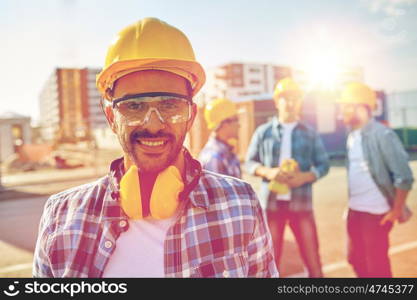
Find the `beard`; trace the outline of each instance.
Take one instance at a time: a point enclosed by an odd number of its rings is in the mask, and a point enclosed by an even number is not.
[[[347,117],[344,118],[344,122],[348,127],[352,128],[356,128],[360,123],[359,117],[358,119],[355,115]]]
[[[132,162],[137,166],[140,172],[149,173],[159,173],[171,165],[175,163],[183,147],[183,143],[185,139],[185,134],[178,137],[170,133],[160,131],[155,134],[150,133],[146,130],[139,130],[131,133],[129,137],[124,139],[122,135],[118,135],[120,143],[124,151]],[[167,142],[163,147],[163,151],[155,153],[144,151],[139,142],[141,138],[156,139],[163,139]]]

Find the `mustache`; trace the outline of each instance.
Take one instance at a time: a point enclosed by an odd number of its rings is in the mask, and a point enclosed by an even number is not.
[[[157,131],[159,132],[153,134],[146,130],[142,131],[136,131],[131,134],[131,140],[136,140],[140,138],[163,138],[174,139],[174,137],[172,134],[161,131]]]

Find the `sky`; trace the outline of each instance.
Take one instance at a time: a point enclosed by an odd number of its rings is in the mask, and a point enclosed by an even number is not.
[[[124,27],[144,17],[157,17],[182,30],[192,43],[197,59],[205,69],[232,62],[268,63],[306,69],[316,62],[341,65],[362,67],[365,75],[365,82],[375,89],[382,89],[388,92],[417,89],[417,0],[301,0],[285,1],[263,0],[213,0],[209,1],[169,0],[82,0],[41,0],[35,1],[13,0],[0,0],[0,53],[1,61],[0,84],[2,95],[0,113],[10,111],[29,116],[36,121],[39,117],[39,93],[48,78],[56,67],[102,67],[107,49],[114,36]]]

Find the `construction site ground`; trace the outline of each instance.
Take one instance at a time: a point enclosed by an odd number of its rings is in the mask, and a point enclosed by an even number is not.
[[[87,183],[107,173],[111,155],[106,159],[98,159],[98,163],[94,166],[82,168],[63,170],[57,170],[53,169],[11,174],[2,174],[2,183],[7,188],[0,193],[0,259],[0,277],[31,277],[31,272],[33,256],[40,216],[45,202],[49,195],[80,184]],[[347,192],[346,169],[340,164],[336,164],[331,169],[328,175],[314,185],[314,205],[320,243],[320,251],[325,277],[354,277],[354,273],[346,261],[346,231],[343,216],[347,206]],[[414,214],[410,221],[404,224],[397,224],[391,232],[391,245],[390,254],[394,277],[417,277],[417,184],[415,184],[408,198],[407,202]],[[285,241],[283,257],[279,269],[282,277],[306,277],[305,271],[299,255],[298,249],[291,231],[287,228],[285,234]],[[245,175],[244,179],[252,184],[255,190],[259,190],[260,179]],[[417,176],[417,161],[411,161],[414,176]]]

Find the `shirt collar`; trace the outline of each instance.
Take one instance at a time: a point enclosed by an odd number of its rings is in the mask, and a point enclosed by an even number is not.
[[[233,147],[222,141],[214,136],[211,136],[209,142],[211,143],[217,148],[221,151],[225,151],[228,152],[232,151]]]
[[[117,180],[118,174],[122,174],[123,162],[123,157],[115,160],[110,164],[110,170],[107,177],[108,182],[106,191],[104,196],[103,203],[103,208],[102,215],[104,220],[109,221],[115,220],[119,220],[124,217],[126,219],[128,218],[121,207],[119,203],[119,181]]]
[[[369,134],[372,130],[373,129],[376,122],[374,118],[370,119],[368,123],[361,129],[361,133],[367,135],[365,134]]]
[[[276,116],[274,116],[272,120],[272,126],[275,128],[281,129],[282,127],[282,123],[280,123],[278,117]],[[304,129],[306,128],[304,124],[300,121],[297,121],[297,123],[295,127],[293,128],[295,129],[297,128]]]

